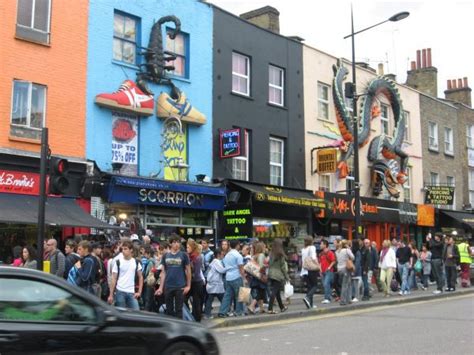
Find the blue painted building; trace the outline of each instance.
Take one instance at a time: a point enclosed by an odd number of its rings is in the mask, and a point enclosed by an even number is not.
[[[196,175],[213,177],[212,164],[213,153],[212,138],[213,10],[211,6],[198,0],[90,0],[88,37],[86,157],[95,162],[101,171],[108,173],[101,179],[105,186],[101,208],[91,207],[111,223],[124,224],[137,233],[150,228],[155,235],[163,238],[171,233],[177,233],[184,237],[215,236],[215,211],[223,208],[225,191],[223,187],[196,181]],[[162,59],[171,55],[175,57],[171,62]],[[175,67],[163,71],[163,65]]]

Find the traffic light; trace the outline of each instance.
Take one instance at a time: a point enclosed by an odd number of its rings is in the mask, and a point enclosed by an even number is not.
[[[69,179],[67,175],[69,169],[67,160],[57,157],[51,157],[49,165],[49,194],[61,195],[65,194],[70,184]]]

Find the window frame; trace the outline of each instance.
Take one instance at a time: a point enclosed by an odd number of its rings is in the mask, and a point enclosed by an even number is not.
[[[284,184],[284,156],[285,142],[283,139],[272,136],[271,136],[269,140],[270,143],[269,148],[270,160],[269,158],[270,168],[270,184],[274,185],[283,186]],[[281,161],[279,162],[273,162],[272,159],[272,148],[271,150],[272,145],[272,141],[277,142],[281,144]],[[279,184],[275,182],[272,181],[271,168],[272,167],[276,167],[280,169],[281,175],[281,183]]]
[[[320,191],[331,192],[332,181],[331,176],[330,174],[320,174],[319,177],[319,185],[318,183],[319,189]],[[323,179],[327,179],[327,186],[324,186],[323,181]]]
[[[12,97],[10,115],[10,127],[12,126],[28,130],[32,130],[40,132],[46,124],[47,100],[47,95],[48,87],[45,85],[29,81],[24,80],[14,79],[12,89]],[[13,118],[15,94],[15,83],[28,83],[27,112],[27,122],[25,125],[21,124],[13,123]],[[33,86],[41,87],[44,89],[43,102],[44,109],[43,114],[43,118],[42,123],[40,128],[35,127],[31,127],[32,103],[32,98]]]
[[[17,6],[16,27],[15,36],[21,39],[43,44],[50,44],[51,36],[51,20],[52,4],[52,0],[48,0],[48,6],[47,15],[46,22],[47,20],[46,30],[41,30],[34,27],[36,6],[36,0],[32,0],[31,17],[31,25],[27,26],[19,23],[18,18],[20,6],[20,0],[17,0]]]
[[[474,206],[474,168],[469,168],[468,171],[468,180],[469,198],[469,203],[472,205],[470,206]]]
[[[172,29],[167,27],[166,31],[165,44],[165,50],[170,52],[178,58],[182,58],[184,65],[184,71],[183,75],[178,74],[175,70],[166,72],[177,78],[189,79],[190,75],[189,74],[189,34],[185,32],[181,32],[177,34],[176,38],[174,40],[169,37],[170,32],[175,31]],[[172,51],[167,48],[168,44],[168,41],[175,41],[178,36],[181,36],[183,41],[184,52],[183,54]],[[168,65],[174,65],[174,60],[166,63]]]
[[[269,78],[268,82],[269,88],[268,102],[273,105],[275,105],[283,107],[285,102],[285,89],[284,91],[285,85],[285,69],[282,68],[271,64],[269,64]],[[276,85],[278,84],[273,84],[271,83],[270,74],[271,69],[276,69],[279,73],[280,78],[281,82],[281,86]],[[277,102],[271,101],[270,94],[271,89],[276,90],[281,92],[281,102]]]
[[[474,125],[467,125],[466,136],[466,142],[467,148],[472,149],[474,149]]]
[[[318,119],[325,121],[330,121],[329,107],[330,107],[329,103],[330,99],[330,90],[331,86],[319,81],[317,83],[317,104],[318,102],[317,111],[317,115]],[[326,108],[327,117],[324,117],[324,115],[322,115],[321,105],[325,106]],[[323,88],[327,90],[327,98],[322,97]]]
[[[404,197],[403,195],[404,202],[411,202],[412,189],[411,186],[411,167],[407,167],[406,172],[406,176],[407,178],[404,184],[403,183],[403,187]],[[408,199],[406,195],[408,191]]]
[[[383,134],[390,137],[391,136],[390,127],[390,106],[382,103],[380,106],[380,122],[381,126],[380,130],[381,134]],[[386,133],[384,127],[385,127],[384,123],[386,123],[387,130]],[[386,112],[386,116],[384,116],[384,108]]]
[[[250,177],[249,168],[249,131],[245,129],[244,131],[245,147],[245,154],[241,156],[233,157],[232,160],[232,176],[234,179],[238,179],[235,174],[235,171],[234,166],[235,168],[234,162],[239,161],[244,161],[245,163],[245,181],[249,181],[249,175]]]
[[[405,130],[404,141],[407,142],[411,142],[410,125],[410,112],[408,111],[403,111],[403,113],[405,116]]]
[[[451,176],[447,175],[446,178],[446,185],[450,187],[454,187],[455,188],[456,181],[455,180],[455,176]],[[451,206],[445,206],[449,209],[455,210],[456,204],[456,196],[455,191],[457,190],[454,190],[453,198],[453,202]]]
[[[232,81],[231,86],[232,84],[232,93],[236,94],[250,97],[250,86],[251,70],[251,66],[250,57],[242,54],[235,51],[232,51]],[[245,61],[245,66],[247,73],[247,75],[235,72],[234,71],[233,69],[234,65],[234,58],[243,58]],[[234,89],[233,82],[233,78],[234,76],[238,76],[237,77],[246,79],[246,92],[241,92]]]
[[[430,172],[430,185],[433,186],[439,186],[439,173],[434,172]]]
[[[439,151],[439,140],[438,123],[430,121],[428,123],[428,149],[435,151]]]
[[[112,57],[115,62],[126,65],[135,66],[139,66],[140,62],[138,53],[138,49],[141,48],[140,27],[141,22],[139,17],[135,16],[134,15],[117,10],[114,10],[114,26],[115,24],[115,16],[120,16],[124,18],[124,27],[126,18],[133,20],[135,24],[135,41],[123,37],[119,37],[115,35],[115,29],[113,32],[113,50]],[[134,63],[124,60],[123,49],[123,43],[127,43],[131,44],[135,47],[134,58]],[[115,40],[121,41],[121,59],[115,58],[115,54],[114,45]]]
[[[450,127],[445,127],[444,130],[444,153],[448,155],[454,156],[454,142],[453,129]],[[448,150],[448,145],[451,148],[449,149]]]

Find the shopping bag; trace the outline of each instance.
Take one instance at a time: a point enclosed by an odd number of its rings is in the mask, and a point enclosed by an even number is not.
[[[290,298],[294,293],[294,289],[293,285],[290,284],[290,282],[286,282],[285,286],[284,287],[284,298]]]
[[[238,298],[238,302],[247,303],[251,302],[250,301],[250,299],[251,289],[247,287],[240,287],[239,290]]]

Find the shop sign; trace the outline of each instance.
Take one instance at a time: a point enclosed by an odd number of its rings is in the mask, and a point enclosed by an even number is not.
[[[10,193],[32,195],[39,195],[40,175],[35,173],[28,173],[16,171],[0,170],[0,193]]]
[[[241,132],[240,128],[235,128],[237,129],[219,130],[219,136],[220,158],[223,159],[234,157],[242,155],[242,151]]]
[[[223,231],[222,238],[227,239],[243,239],[252,238],[252,231],[253,221],[252,212],[250,206],[243,204],[237,204],[227,207],[223,212]]]
[[[468,149],[468,166],[473,167],[474,167],[474,149]]]
[[[454,198],[454,192],[455,188],[448,186],[427,186],[426,188],[425,203],[435,205],[452,205]]]
[[[128,175],[137,175],[138,153],[138,120],[137,116],[129,115],[118,112],[112,112],[112,163],[122,164],[119,170],[121,174]]]
[[[280,203],[283,204],[296,206],[301,207],[311,207],[326,208],[326,202],[322,199],[311,199],[291,197],[283,195],[278,195],[262,193],[258,192],[260,193],[255,193],[255,198],[257,201],[264,202]]]
[[[405,202],[401,202],[399,207],[400,223],[405,224],[410,224],[414,225],[417,224],[417,206],[414,204]]]
[[[186,126],[182,126],[182,132],[177,134],[173,128],[168,129],[162,134],[163,140],[161,146],[164,159],[164,179],[166,180],[181,181],[186,180],[187,172],[187,131]]]
[[[435,210],[434,206],[428,205],[417,205],[417,225],[421,226],[434,227],[435,223]]]
[[[140,189],[138,193],[139,197],[138,198],[140,202],[154,204],[169,205],[177,207],[180,206],[192,207],[196,205],[201,205],[202,203],[203,196],[195,193],[180,192],[160,190],[150,189]]]
[[[322,149],[317,151],[317,173],[322,174],[335,173],[337,165],[337,151],[334,147],[330,149]]]

